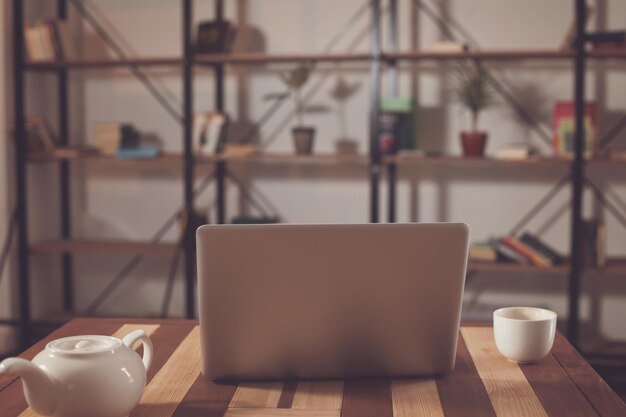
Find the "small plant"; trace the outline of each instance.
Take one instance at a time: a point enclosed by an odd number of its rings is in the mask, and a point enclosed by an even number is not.
[[[310,65],[303,64],[286,73],[280,74],[280,78],[286,86],[287,90],[286,92],[278,93],[270,93],[265,96],[265,100],[279,100],[291,96],[294,100],[296,120],[297,120],[297,126],[303,126],[303,116],[305,108],[301,95],[301,89],[309,79],[312,69]]]
[[[495,103],[495,93],[489,81],[489,74],[479,65],[464,66],[459,69],[457,81],[454,90],[455,99],[471,113],[471,132],[478,132],[478,125],[479,117],[481,112]]]

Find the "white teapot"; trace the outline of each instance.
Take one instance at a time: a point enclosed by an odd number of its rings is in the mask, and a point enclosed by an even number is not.
[[[8,358],[0,363],[0,373],[14,373],[22,378],[26,401],[33,410],[41,415],[59,417],[126,417],[140,400],[146,383],[146,375],[151,363],[153,350],[151,341],[142,329],[127,334],[123,339],[107,336],[76,336],[57,339],[47,344],[45,349],[36,356],[32,362],[18,358]],[[139,340],[143,343],[144,351],[142,359],[131,347]]]

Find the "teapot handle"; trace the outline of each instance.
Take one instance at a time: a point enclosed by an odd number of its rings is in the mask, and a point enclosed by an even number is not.
[[[153,352],[153,346],[151,340],[141,328],[132,332],[126,335],[122,340],[123,344],[129,348],[133,350],[133,346],[137,341],[141,341],[143,344],[143,357],[142,359],[146,372],[149,370],[152,360]]]

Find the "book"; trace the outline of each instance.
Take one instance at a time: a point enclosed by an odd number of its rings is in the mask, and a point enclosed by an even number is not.
[[[222,151],[226,141],[226,135],[229,121],[228,117],[225,113],[217,112],[200,112],[194,114],[192,132],[192,142],[194,151],[199,154],[208,155],[214,153],[218,153]]]
[[[549,267],[553,265],[550,260],[540,253],[536,251],[516,238],[511,236],[506,236],[501,238],[501,240],[505,245],[519,253],[521,255],[527,258],[532,265],[540,267]]]
[[[55,61],[55,53],[53,44],[50,32],[48,26],[46,22],[42,22],[37,25],[39,38],[43,48],[45,56],[45,61]]]
[[[575,124],[575,105],[573,101],[558,101],[555,106],[553,114],[552,131],[552,144],[555,155],[562,157],[570,158],[574,156]],[[584,145],[583,154],[585,158],[591,158],[595,152],[595,145],[597,141],[597,108],[595,102],[586,102],[584,108]]]
[[[130,148],[121,148],[117,149],[116,153],[116,157],[122,159],[154,159],[160,155],[160,148],[153,146],[152,147]]]
[[[607,245],[606,230],[606,226],[604,222],[599,222],[597,226],[596,233],[595,249],[596,251],[596,267],[602,268],[606,266],[607,260],[607,251],[606,247]]]
[[[581,246],[581,262],[584,267],[602,267],[606,266],[606,228],[604,222],[593,219],[591,220],[583,220],[582,225],[582,236],[580,242]]]
[[[57,147],[53,149],[52,154],[54,157],[66,159],[76,158],[84,156],[96,156],[100,154],[100,151],[96,148],[91,146],[81,145],[71,146]]]
[[[67,59],[74,56],[67,25],[65,21],[53,19],[48,19],[31,26],[27,25],[24,29],[24,41],[26,48],[26,52],[29,60],[35,62],[43,62]]]
[[[527,232],[520,237],[520,241],[531,247],[531,248],[540,253],[549,259],[553,265],[560,265],[565,262],[565,258],[557,252],[552,248],[543,242],[537,237]]]
[[[429,52],[444,53],[458,53],[465,52],[469,50],[469,46],[463,43],[454,41],[435,41],[432,45]]]
[[[56,145],[56,140],[52,133],[52,131],[49,126],[43,118],[39,116],[27,116],[25,122],[25,129],[27,140],[27,148],[29,153],[51,153],[54,149]]]
[[[520,254],[515,250],[510,248],[498,239],[497,238],[493,238],[488,241],[495,248],[498,255],[498,260],[503,262],[507,262],[514,263],[522,265],[529,265],[530,261],[524,256]]]
[[[479,243],[474,243],[470,245],[469,254],[469,260],[475,262],[497,262],[497,253],[495,249],[490,244],[481,242]]]
[[[530,146],[521,144],[519,145],[512,145],[496,150],[493,155],[494,159],[507,160],[525,160],[537,154],[537,150]]]
[[[590,43],[595,47],[596,45],[607,44],[615,46],[620,45],[624,45],[626,42],[626,31],[597,31],[595,32],[591,32],[586,34],[586,41]]]
[[[414,121],[415,107],[414,100],[409,98],[389,97],[382,97],[380,103],[379,130],[377,134],[379,148],[383,154],[395,154],[400,150],[416,148],[413,140],[414,134]]]
[[[30,61],[37,62],[44,61],[45,57],[42,51],[39,41],[38,37],[37,28],[27,26],[24,30],[24,40],[26,48],[26,52]]]
[[[196,42],[196,53],[201,54],[208,54],[229,53],[232,49],[236,36],[236,29],[229,21],[217,21],[211,20],[198,23],[198,26]]]

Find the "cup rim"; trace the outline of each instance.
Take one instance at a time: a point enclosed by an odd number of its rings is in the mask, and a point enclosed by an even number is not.
[[[519,322],[538,322],[549,321],[553,320],[557,318],[557,313],[551,310],[546,309],[537,307],[514,306],[512,307],[506,307],[497,309],[493,313],[493,317],[508,320]],[[525,319],[508,317],[503,315],[505,313],[512,310],[517,310],[515,309],[524,310],[528,310],[540,312],[546,314],[546,317],[536,318],[531,318]]]

